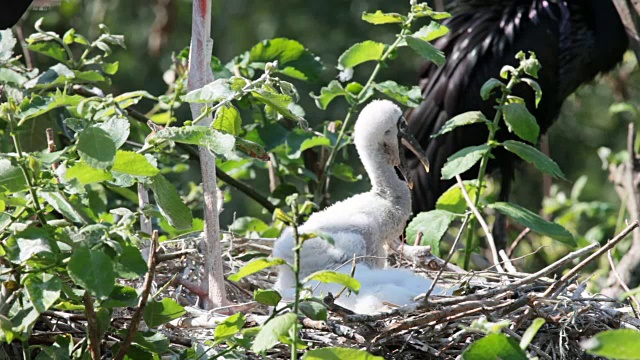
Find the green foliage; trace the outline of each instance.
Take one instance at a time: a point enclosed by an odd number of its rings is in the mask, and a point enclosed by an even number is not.
[[[597,334],[593,337],[580,343],[582,347],[589,354],[596,356],[601,356],[610,359],[640,359],[640,332],[636,330],[626,329],[617,329],[604,331]]]
[[[497,358],[519,360],[527,360],[528,358],[526,354],[519,346],[515,340],[501,333],[495,333],[482,338],[471,344],[463,353],[462,358],[465,360],[492,360]]]

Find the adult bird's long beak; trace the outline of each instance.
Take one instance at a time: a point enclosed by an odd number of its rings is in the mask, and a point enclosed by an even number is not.
[[[422,164],[427,172],[429,172],[429,167],[430,167],[428,159],[424,151],[414,136],[410,133],[406,127],[404,127],[399,129],[399,136],[402,145],[409,149],[418,159]],[[407,160],[405,154],[404,149],[399,149],[400,157],[400,164],[399,169],[403,176],[407,181],[410,189],[413,189],[413,184],[410,174]]]

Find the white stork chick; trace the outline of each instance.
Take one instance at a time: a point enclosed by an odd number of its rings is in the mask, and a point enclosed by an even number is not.
[[[411,196],[409,187],[406,181],[398,177],[394,167],[403,168],[403,155],[402,142],[422,159],[427,158],[418,150],[415,139],[405,132],[407,124],[399,107],[389,101],[379,100],[370,103],[362,111],[355,125],[354,140],[357,151],[372,184],[372,189],[337,203],[311,216],[299,229],[299,234],[328,234],[334,239],[334,245],[319,237],[304,241],[300,254],[301,260],[300,279],[320,270],[335,270],[346,273],[351,271],[350,261],[355,257],[359,260],[354,277],[362,284],[358,295],[342,295],[335,303],[359,313],[372,313],[382,310],[385,302],[397,305],[405,305],[411,303],[414,297],[428,290],[432,281],[405,269],[382,269],[386,262],[385,245],[400,237],[411,212]],[[274,245],[273,256],[285,259],[289,264],[293,264],[295,240],[292,229],[286,229]],[[286,266],[280,266],[278,278],[275,287],[287,299],[291,299],[294,293],[295,281],[293,270]],[[315,295],[331,293],[335,295],[342,287],[335,284],[321,284],[315,291]]]

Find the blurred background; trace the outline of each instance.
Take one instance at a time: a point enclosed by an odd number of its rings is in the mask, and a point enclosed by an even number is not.
[[[314,1],[276,0],[253,0],[213,1],[212,19],[213,53],[224,63],[264,39],[283,37],[298,40],[323,60],[326,68],[323,78],[316,83],[294,82],[302,94],[300,103],[307,112],[307,118],[312,126],[326,120],[338,120],[345,114],[345,104],[336,100],[327,111],[318,110],[308,95],[336,77],[335,65],[339,55],[354,43],[370,39],[389,43],[393,42],[396,26],[374,26],[359,20],[363,11],[407,12],[408,1],[382,0],[336,0]],[[162,74],[171,66],[171,56],[189,45],[192,1],[183,0],[64,0],[59,8],[48,10],[31,10],[19,25],[26,37],[32,32],[35,20],[44,16],[43,28],[61,33],[72,27],[93,39],[99,33],[98,24],[105,23],[113,33],[125,35],[127,50],[116,50],[110,59],[120,61],[120,69],[113,79],[112,92],[117,93],[141,89],[160,96],[167,87]],[[569,182],[555,180],[554,201],[557,205],[559,193],[570,193],[575,181],[586,175],[586,182],[580,197],[580,202],[604,204],[608,215],[617,215],[619,202],[612,185],[607,181],[608,173],[598,155],[598,148],[607,147],[615,152],[626,149],[627,123],[635,120],[631,113],[612,114],[609,109],[612,104],[638,98],[638,86],[635,56],[628,52],[623,63],[610,73],[581,88],[566,101],[560,119],[549,132],[549,150],[552,157],[566,174]],[[514,188],[513,201],[535,211],[541,209],[543,197],[542,175],[522,164],[519,170]],[[416,85],[421,60],[409,50],[402,49],[398,58],[380,73],[380,79],[391,79],[403,85]],[[224,229],[237,216],[259,216],[269,219],[253,201],[231,190],[230,203],[226,205],[220,221]],[[369,183],[362,180],[354,183],[341,183],[334,187],[333,201],[367,188]],[[248,183],[263,193],[268,193],[264,169],[253,169]],[[584,233],[603,220],[587,216],[573,231]],[[189,177],[176,177],[173,181],[192,181],[199,184],[197,167],[192,166]],[[361,66],[355,74],[355,80],[363,81],[372,68]],[[34,65],[42,69],[47,67],[46,58],[34,54]],[[188,107],[183,105],[177,116],[182,121],[190,118]],[[148,110],[153,104],[140,104],[140,111]],[[357,160],[352,151],[350,161]]]

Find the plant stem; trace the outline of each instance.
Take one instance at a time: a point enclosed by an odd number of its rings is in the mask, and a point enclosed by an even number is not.
[[[302,286],[300,282],[301,257],[300,255],[302,244],[298,231],[298,227],[297,223],[298,219],[298,213],[297,202],[293,201],[291,205],[293,217],[292,225],[295,242],[296,245],[294,249],[294,265],[293,269],[295,278],[295,284],[296,286],[295,291],[293,312],[297,317],[299,310],[300,290]],[[293,339],[291,349],[291,359],[296,360],[297,358],[298,325],[296,320],[293,326]]]
[[[28,187],[31,196],[33,200],[35,211],[36,209],[36,215],[39,221],[43,226],[47,223],[42,212],[42,208],[40,205],[35,187],[28,170],[25,165],[23,161],[23,153],[20,141],[16,131],[16,124],[13,111],[9,113],[9,121],[11,129],[11,136],[14,143],[14,146],[18,155],[18,166],[20,167]],[[15,105],[14,107],[12,103],[12,110],[15,110]]]
[[[314,196],[314,201],[320,205],[322,195],[326,193],[327,175],[334,161],[338,151],[341,147],[340,144],[345,135],[346,131],[349,127],[351,120],[359,105],[363,102],[366,95],[369,90],[373,85],[376,78],[384,63],[397,48],[409,30],[412,22],[414,18],[412,13],[403,25],[403,27],[395,42],[388,47],[386,51],[378,61],[368,80],[361,90],[348,111],[340,130],[335,143],[331,148],[329,155],[319,179]]]
[[[493,120],[491,126],[489,126],[489,134],[487,142],[489,149],[482,157],[476,185],[477,189],[477,193],[474,204],[477,209],[479,205],[480,195],[483,187],[489,158],[491,154],[491,149],[496,146],[493,142],[496,134],[499,128],[500,119],[502,118],[502,107],[506,104],[508,96],[515,85],[519,82],[519,78],[522,70],[518,69],[516,74],[512,75],[506,87],[502,88],[502,95],[496,108],[496,112]],[[469,268],[470,258],[474,243],[474,231],[477,219],[474,216],[469,223],[465,247],[464,262],[463,269],[468,270]]]

